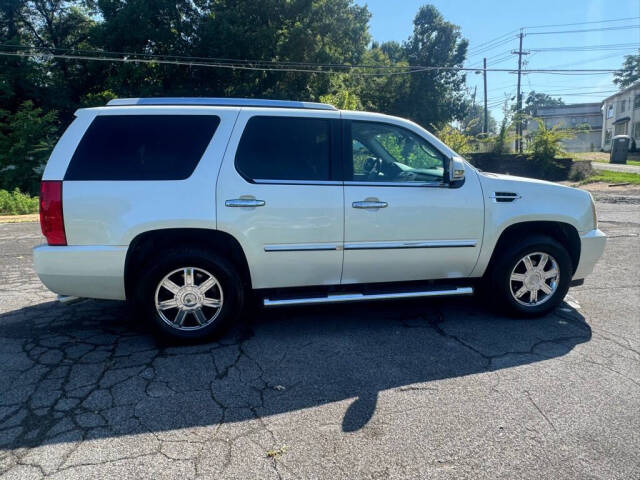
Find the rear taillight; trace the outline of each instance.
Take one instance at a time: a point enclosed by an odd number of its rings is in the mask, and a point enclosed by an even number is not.
[[[46,237],[48,245],[60,246],[67,245],[66,234],[65,234],[62,203],[62,181],[42,181],[40,193],[40,221],[42,233]]]

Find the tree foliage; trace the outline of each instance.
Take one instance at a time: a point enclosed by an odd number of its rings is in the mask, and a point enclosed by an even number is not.
[[[530,116],[538,116],[538,110],[542,107],[550,107],[561,106],[565,104],[561,98],[554,98],[547,94],[530,91],[526,99],[523,109],[523,113]]]
[[[614,74],[614,83],[621,88],[625,88],[639,81],[640,81],[640,49],[636,55],[626,55],[621,70]]]
[[[76,108],[103,105],[113,97],[165,96],[209,96],[274,98],[331,102],[344,109],[365,109],[407,117],[423,125],[438,128],[465,115],[464,75],[458,71],[430,69],[434,67],[461,67],[468,47],[458,27],[446,21],[437,9],[429,4],[418,9],[411,34],[405,42],[372,42],[368,27],[370,11],[353,0],[120,0],[3,0],[0,5],[0,49],[15,53],[37,50],[36,56],[0,56],[0,108],[4,125],[0,128],[0,186],[19,187],[35,194],[41,167],[57,137],[72,120]],[[359,66],[351,70],[332,68],[332,73],[266,70],[254,67],[256,63],[304,67],[317,64]],[[231,68],[177,65],[154,61],[161,58],[187,61],[221,59],[244,60],[246,68]],[[104,62],[56,57],[52,54],[101,56]],[[392,67],[415,70],[410,74],[393,74],[375,67]],[[114,58],[144,59],[152,62],[120,62],[107,59]]]
[[[11,189],[18,188],[23,191],[35,193],[38,189],[38,180],[42,173],[42,168],[46,159],[55,143],[57,130],[56,123],[56,114],[53,110],[45,113],[39,108],[35,107],[31,101],[25,101],[13,115],[5,110],[0,110],[0,188]]]

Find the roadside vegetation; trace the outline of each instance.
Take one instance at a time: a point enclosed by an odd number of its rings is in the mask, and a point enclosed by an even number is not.
[[[598,171],[580,182],[581,185],[598,182],[607,183],[611,185],[623,184],[640,185],[640,174],[614,171],[602,170],[603,171]]]
[[[39,208],[39,201],[38,197],[33,197],[28,194],[22,193],[18,188],[11,192],[0,189],[0,215],[19,215],[37,213]]]

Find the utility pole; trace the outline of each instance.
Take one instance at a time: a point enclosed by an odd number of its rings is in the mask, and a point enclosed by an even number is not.
[[[488,134],[488,120],[487,97],[487,74],[486,67],[487,69],[486,60],[486,56],[483,60],[483,68],[484,90],[484,114],[483,133]]]
[[[522,124],[520,116],[522,107],[521,88],[522,55],[525,55],[529,53],[522,50],[522,46],[524,33],[523,34],[522,28],[519,37],[519,51],[512,51],[513,54],[518,54],[517,91],[516,121],[516,152],[522,153],[523,149],[522,140]]]

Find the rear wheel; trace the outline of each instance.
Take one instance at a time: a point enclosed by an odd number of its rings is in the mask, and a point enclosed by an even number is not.
[[[243,301],[243,292],[242,283],[233,266],[223,258],[209,252],[198,250],[185,249],[166,253],[161,260],[149,267],[140,280],[136,301],[140,310],[151,319],[160,332],[169,337],[180,339],[204,339],[220,336],[230,325],[241,310]]]
[[[509,313],[518,316],[538,316],[546,314],[557,306],[564,298],[568,290],[573,270],[571,259],[565,247],[550,237],[537,234],[526,239],[516,246],[509,248],[498,260],[493,267],[490,275],[491,291],[498,302]]]

